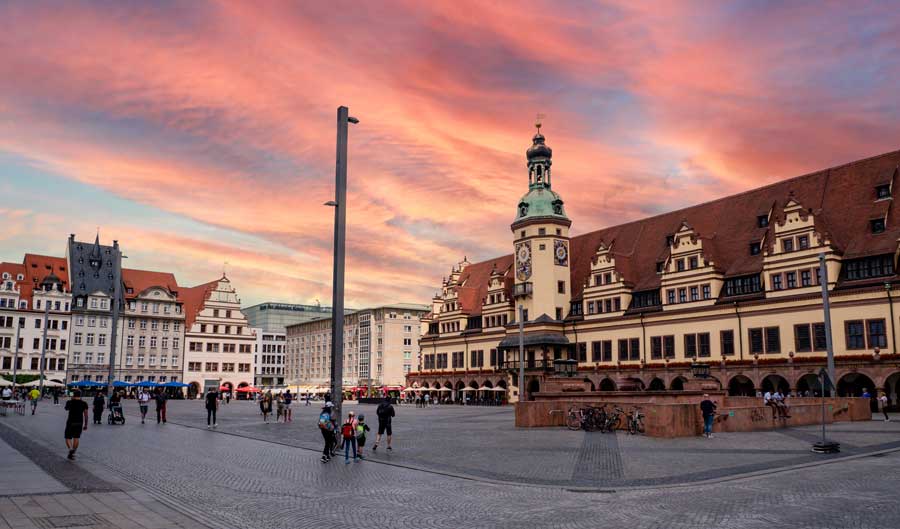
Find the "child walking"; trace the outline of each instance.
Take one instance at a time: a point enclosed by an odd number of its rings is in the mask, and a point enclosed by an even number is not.
[[[359,460],[364,459],[363,453],[363,449],[365,445],[366,441],[366,434],[370,429],[366,423],[365,425],[365,416],[361,414],[358,419],[356,430],[357,448],[357,455]]]
[[[352,446],[354,461],[358,459],[356,434],[358,422],[355,418],[354,412],[350,410],[346,422],[342,425],[341,432],[343,441],[345,456],[345,464],[350,464],[349,453],[350,449]]]

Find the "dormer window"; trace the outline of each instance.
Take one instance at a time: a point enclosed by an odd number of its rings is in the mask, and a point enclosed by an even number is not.
[[[791,238],[784,238],[786,239],[782,239],[782,251],[785,252],[790,252],[794,250],[794,240]]]
[[[749,246],[750,254],[751,255],[757,255],[759,254],[761,250],[761,246],[759,242],[752,242],[754,243],[750,243],[750,248]]]
[[[684,259],[678,259],[676,262],[676,270],[680,272],[685,270],[685,264]]]
[[[798,248],[802,250],[804,249],[808,249],[809,247],[809,237],[806,235],[802,235],[797,238]]]
[[[870,220],[870,224],[871,232],[874,234],[884,233],[885,229],[885,223],[884,219],[878,218],[880,219],[874,219]]]
[[[672,235],[667,235],[666,238],[666,245],[668,246],[672,246],[674,243],[674,236]]]
[[[658,273],[662,273],[664,270],[664,262],[657,262],[656,265],[656,272]]]
[[[698,268],[698,258],[695,256],[689,258],[689,269],[694,269]]]
[[[757,218],[757,223],[758,227],[763,228],[765,228],[769,226],[769,220],[768,215],[759,215]]]
[[[876,186],[875,190],[876,194],[876,199],[883,199],[891,197],[890,184],[883,184]]]

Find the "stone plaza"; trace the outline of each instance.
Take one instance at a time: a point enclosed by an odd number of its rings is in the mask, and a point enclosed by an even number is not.
[[[295,403],[292,423],[264,423],[254,403],[239,401],[220,407],[217,430],[207,430],[204,406],[200,401],[171,401],[168,424],[140,423],[135,401],[125,402],[125,426],[94,425],[83,435],[77,461],[66,461],[62,438],[63,410],[44,400],[35,415],[0,417],[0,449],[4,471],[0,480],[0,528],[63,527],[199,527],[316,527],[335,526],[456,528],[461,527],[697,527],[894,527],[900,522],[892,478],[900,468],[900,424],[875,420],[829,425],[828,436],[842,443],[842,453],[826,456],[811,454],[810,447],[821,433],[815,426],[746,433],[722,433],[713,438],[662,439],[627,435],[577,432],[559,428],[515,429],[512,408],[448,406],[427,408],[398,407],[394,425],[394,451],[371,451],[375,432],[370,432],[365,461],[345,466],[340,456],[327,464],[320,463],[321,437],[315,424],[319,406]],[[345,410],[364,414],[375,429],[375,406],[347,404]]]

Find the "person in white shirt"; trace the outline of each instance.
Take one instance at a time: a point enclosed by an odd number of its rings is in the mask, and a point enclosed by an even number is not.
[[[12,392],[11,388],[7,387],[4,387],[2,391],[2,399],[5,400],[10,400],[12,397]]]
[[[887,412],[887,408],[889,404],[889,400],[886,394],[882,393],[880,397],[878,397],[878,401],[880,405],[882,412],[884,416],[884,421],[890,421],[890,419]]]
[[[141,423],[144,424],[146,414],[148,410],[150,396],[143,387],[141,388],[138,396],[138,400],[140,408],[141,418]]]

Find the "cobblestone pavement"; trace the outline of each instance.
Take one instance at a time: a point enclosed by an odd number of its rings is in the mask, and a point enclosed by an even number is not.
[[[262,424],[248,403],[233,404],[223,408],[218,432],[196,427],[203,410],[199,403],[174,402],[170,411],[173,423],[140,425],[131,406],[127,425],[94,427],[84,437],[78,466],[103,478],[114,474],[217,528],[258,527],[287,528],[340,526],[453,528],[512,527],[744,528],[859,528],[900,526],[894,481],[900,467],[900,453],[890,452],[772,474],[722,482],[663,488],[621,489],[615,492],[570,492],[563,487],[505,484],[466,479],[403,467],[407,458],[431,453],[436,461],[469,470],[503,453],[503,460],[491,462],[492,475],[529,476],[547,470],[551,477],[584,483],[600,481],[599,473],[634,475],[644,466],[629,465],[630,449],[684,470],[723,453],[741,464],[770,450],[787,463],[807,449],[806,441],[782,434],[721,436],[708,442],[703,455],[692,455],[698,444],[616,436],[588,435],[556,429],[508,432],[509,410],[481,409],[398,410],[395,452],[374,456],[372,460],[345,466],[340,458],[322,465],[314,451],[298,448],[319,446],[306,432],[313,429],[313,409],[298,411],[293,425]],[[61,454],[62,412],[46,408],[34,417],[11,417],[0,420],[0,435],[11,429]],[[885,446],[898,438],[895,427],[873,423],[858,423],[832,436],[858,447]],[[564,445],[573,462],[566,468],[554,468],[553,450]],[[523,450],[503,450],[512,439]],[[466,451],[481,446],[480,454],[470,456]],[[585,470],[582,464],[596,465],[600,470]],[[542,452],[544,457],[533,461],[529,455]]]

